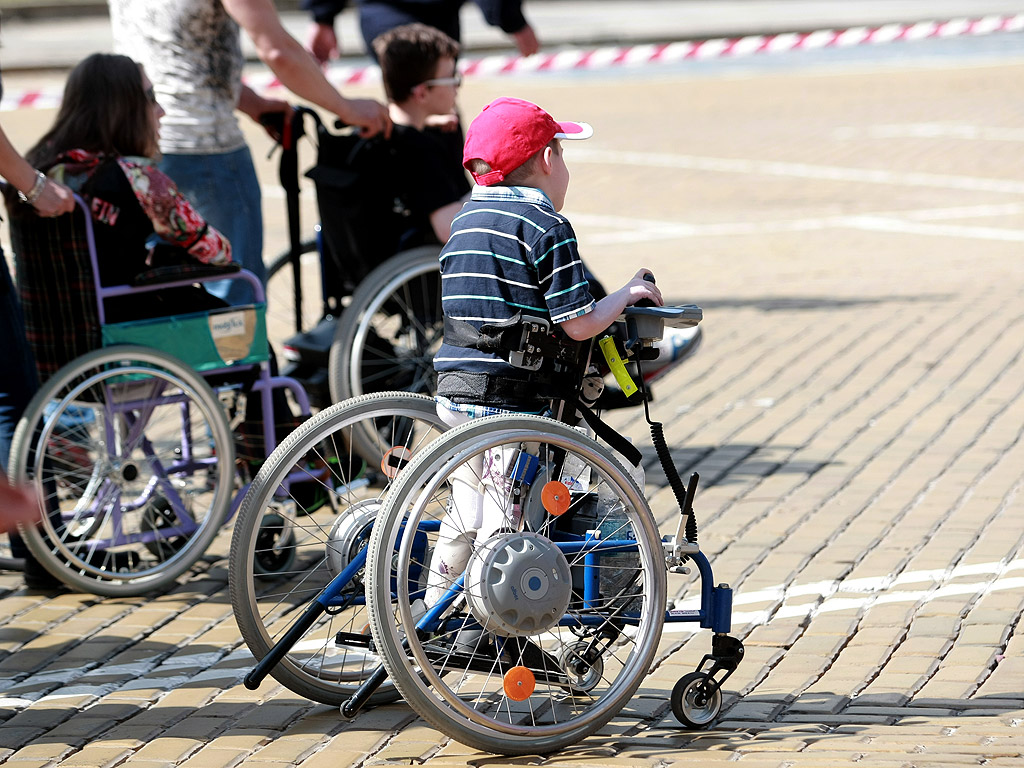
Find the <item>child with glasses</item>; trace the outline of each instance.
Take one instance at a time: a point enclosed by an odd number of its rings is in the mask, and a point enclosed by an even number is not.
[[[400,158],[401,178],[395,180],[408,210],[408,232],[398,248],[403,249],[429,243],[445,243],[448,238],[452,220],[468,197],[470,186],[459,157],[453,155],[450,145],[438,131],[458,131],[456,100],[461,77],[455,68],[460,46],[444,32],[422,24],[408,24],[393,29],[374,40],[374,49],[380,62],[383,80],[389,103],[389,111],[394,127],[390,143]]]

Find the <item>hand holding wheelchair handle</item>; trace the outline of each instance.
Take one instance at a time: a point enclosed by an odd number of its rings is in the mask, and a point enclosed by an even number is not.
[[[653,300],[644,298],[636,302],[635,306],[644,307],[650,307],[657,306]],[[644,281],[656,284],[655,276],[650,272],[646,272],[643,277]]]
[[[626,318],[627,338],[624,344],[627,357],[631,357],[642,348],[644,341],[661,338],[664,330],[664,321],[658,317],[639,317],[637,313],[631,313],[628,306],[624,313]],[[631,306],[638,308],[660,306],[662,302],[656,302],[650,298],[641,298]],[[654,275],[649,271],[643,271],[642,280],[652,284],[657,284]]]

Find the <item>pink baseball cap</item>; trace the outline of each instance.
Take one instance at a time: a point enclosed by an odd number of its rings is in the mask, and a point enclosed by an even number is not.
[[[502,97],[487,105],[469,126],[464,149],[464,166],[468,171],[470,161],[476,159],[486,161],[491,167],[492,171],[480,175],[472,174],[477,183],[486,186],[498,183],[555,138],[577,140],[590,138],[593,134],[593,128],[585,123],[556,121],[545,111],[531,102],[513,98]]]

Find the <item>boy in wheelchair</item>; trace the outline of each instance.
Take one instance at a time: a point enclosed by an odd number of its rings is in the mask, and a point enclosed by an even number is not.
[[[464,154],[465,164],[477,182],[471,198],[454,221],[451,236],[441,254],[442,298],[445,321],[445,340],[433,361],[438,374],[437,409],[439,417],[452,428],[478,416],[507,412],[541,413],[547,409],[553,393],[575,384],[546,366],[532,370],[511,364],[485,337],[488,331],[524,322],[524,316],[535,317],[550,327],[556,345],[562,340],[585,341],[607,329],[626,307],[644,300],[663,305],[660,289],[645,279],[650,271],[641,268],[627,284],[598,301],[592,296],[571,223],[560,214],[570,179],[562,154],[561,140],[589,139],[593,129],[582,123],[558,123],[537,105],[516,99],[501,98],[487,106],[469,127]],[[485,540],[508,522],[500,494],[482,492],[481,486],[500,481],[509,456],[480,456],[479,463],[453,482],[451,511],[445,518],[431,564],[426,605],[437,601],[447,588],[447,574],[461,574],[469,560],[474,540]]]
[[[407,25],[381,36],[376,43],[394,127],[391,138],[375,137],[366,140],[355,134],[333,134],[320,129],[317,165],[306,174],[315,181],[326,255],[324,273],[325,290],[336,298],[351,293],[373,269],[398,252],[424,245],[438,245],[447,241],[451,220],[468,197],[470,186],[462,166],[426,126],[433,120],[453,116],[457,85],[454,70],[459,45],[442,33],[423,25]],[[435,75],[442,70],[449,73],[439,80]]]

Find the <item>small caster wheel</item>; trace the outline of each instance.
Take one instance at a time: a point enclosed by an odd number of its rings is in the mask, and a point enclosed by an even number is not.
[[[705,686],[710,680],[709,676],[702,672],[691,672],[680,678],[673,688],[671,695],[671,707],[674,715],[684,725],[691,728],[700,728],[706,726],[716,718],[720,711],[722,702],[721,690],[716,688],[711,696],[707,695]]]
[[[276,513],[270,513],[263,516],[256,540],[253,564],[253,575],[259,578],[271,578],[286,575],[294,565],[296,557],[294,530],[291,523]]]

